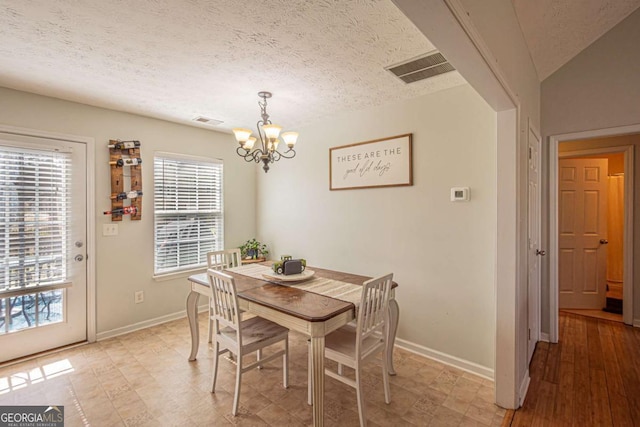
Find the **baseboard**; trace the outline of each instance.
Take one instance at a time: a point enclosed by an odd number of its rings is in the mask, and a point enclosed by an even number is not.
[[[527,394],[531,379],[530,380],[529,370],[527,369],[525,373],[525,377],[521,383],[519,393],[519,406],[521,407],[523,404]]]
[[[396,338],[395,345],[398,347],[408,351],[428,358],[479,376],[489,380],[494,380],[494,370],[467,360],[463,359],[435,350],[398,338]]]
[[[640,328],[640,319],[634,319],[633,324],[634,327]]]
[[[99,341],[147,328],[183,318],[187,316],[186,309],[178,312],[166,315],[129,325],[98,333],[96,339]],[[208,305],[205,305],[198,307],[198,312],[204,312],[208,310]]]
[[[550,337],[548,333],[541,332],[539,337],[540,341],[545,342],[550,342]]]

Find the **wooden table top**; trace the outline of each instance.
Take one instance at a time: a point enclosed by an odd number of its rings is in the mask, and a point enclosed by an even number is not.
[[[234,277],[238,297],[276,310],[310,322],[318,322],[325,321],[344,312],[354,309],[354,305],[345,301],[298,289],[293,285],[283,285],[264,279],[259,279],[225,270],[224,272]],[[371,277],[362,276],[312,267],[308,267],[314,270],[316,277],[322,277],[354,284],[361,285]],[[204,285],[209,286],[206,273],[190,276],[188,280]],[[261,264],[270,266],[272,262],[268,261]],[[393,287],[398,286],[394,281]]]

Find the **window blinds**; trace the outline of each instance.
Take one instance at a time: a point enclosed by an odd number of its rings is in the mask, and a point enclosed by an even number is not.
[[[71,182],[71,153],[0,146],[0,294],[27,288],[65,282],[67,275],[67,255],[69,223],[71,212],[70,194]]]
[[[221,162],[207,159],[191,158],[168,154],[156,154],[154,161],[154,229],[155,241],[154,272],[160,274],[205,266],[207,252],[223,249],[223,209],[222,190],[223,166]]]

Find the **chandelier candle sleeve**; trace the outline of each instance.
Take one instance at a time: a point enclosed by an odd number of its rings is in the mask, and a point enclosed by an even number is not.
[[[237,128],[233,129],[234,135],[239,145],[236,150],[237,154],[249,162],[263,163],[263,171],[268,172],[270,164],[283,158],[290,159],[295,157],[296,153],[294,149],[298,136],[298,132],[285,132],[280,134],[282,127],[271,122],[267,110],[267,99],[273,97],[270,92],[262,91],[257,94],[262,100],[258,102],[261,112],[261,119],[257,123],[257,137],[253,137],[251,129],[241,128]],[[282,152],[278,151],[278,146],[280,142],[279,136],[287,146],[287,150]],[[259,138],[260,141],[257,147],[256,144]]]

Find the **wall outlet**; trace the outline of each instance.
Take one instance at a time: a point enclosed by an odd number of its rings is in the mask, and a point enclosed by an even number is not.
[[[118,224],[103,224],[103,236],[117,236],[118,234]]]
[[[144,291],[136,291],[134,295],[134,301],[136,304],[143,303],[144,301]]]

